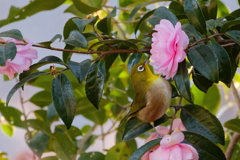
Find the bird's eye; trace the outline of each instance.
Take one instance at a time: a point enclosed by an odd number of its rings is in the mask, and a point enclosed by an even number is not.
[[[138,67],[137,70],[141,72],[144,71],[144,66],[142,65]]]

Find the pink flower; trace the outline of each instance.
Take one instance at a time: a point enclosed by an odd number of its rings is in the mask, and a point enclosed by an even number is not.
[[[24,45],[16,45],[17,49],[17,53],[14,59],[12,60],[10,60],[10,59],[6,61],[6,65],[4,66],[0,66],[0,74],[4,74],[8,76],[10,78],[8,79],[13,79],[15,73],[21,73],[24,71],[29,70],[29,68],[32,63],[32,59],[34,59],[38,58],[38,54],[36,50],[31,48],[33,43],[26,39],[24,40],[28,42],[28,44]],[[24,42],[14,39],[12,39],[7,42],[22,43]]]
[[[174,131],[171,135],[165,135],[160,142],[160,144],[156,149],[151,152],[150,152],[144,157],[142,157],[142,160],[198,160],[199,158],[198,154],[195,148],[194,148],[190,145],[184,143],[180,143],[184,140],[184,135],[182,132],[178,131]]]
[[[158,134],[160,135],[163,136],[168,134],[169,133],[169,129],[168,128],[164,126],[159,126],[161,127],[156,127],[157,132],[159,133],[157,134],[156,132],[150,133],[150,135],[146,140],[146,142],[148,142],[155,139],[159,138],[159,137]],[[182,122],[180,118],[177,118],[173,120],[172,131],[186,131],[186,129]],[[149,158],[150,152],[151,154],[153,150],[152,148],[152,151],[149,151],[144,154],[141,159],[142,160],[150,160]],[[159,146],[155,147],[158,148],[158,147]]]
[[[158,31],[152,34],[152,49],[150,50],[151,54],[152,54],[150,58],[150,59],[154,61],[149,63],[153,66],[155,66],[155,71],[159,72],[166,76],[166,79],[173,78],[177,71],[178,65],[178,63],[182,62],[185,59],[186,55],[185,51],[184,51],[187,47],[189,43],[189,39],[185,32],[183,31],[182,31],[180,22],[176,23],[175,29],[171,22],[165,19],[162,19],[159,24],[156,25],[154,29],[154,30]]]

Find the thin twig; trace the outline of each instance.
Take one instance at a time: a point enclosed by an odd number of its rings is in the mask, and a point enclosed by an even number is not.
[[[235,44],[236,43],[230,43],[221,45],[223,47],[231,46]]]
[[[238,140],[239,142],[240,137],[240,133],[234,132],[233,136],[232,136],[229,144],[225,154],[227,160],[230,160],[232,156],[235,146],[236,147]]]
[[[191,47],[195,45],[200,42],[207,40],[208,40],[214,37],[223,35],[223,33],[217,33],[215,34],[210,36],[206,38],[201,39],[193,43],[188,45],[188,47]]]
[[[116,7],[116,9],[120,9],[119,10],[132,12],[132,9],[130,9],[122,7]],[[144,15],[148,12],[137,12],[137,14]],[[112,9],[115,7],[104,5],[103,6],[103,7],[108,8],[112,8]]]

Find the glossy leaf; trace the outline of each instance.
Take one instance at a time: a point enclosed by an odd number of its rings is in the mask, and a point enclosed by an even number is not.
[[[7,37],[22,41],[24,41],[22,34],[18,29],[11,29],[13,30],[5,31],[0,33],[0,37]]]
[[[4,124],[3,122],[0,126],[1,126],[1,129],[3,133],[10,137],[12,137],[14,134],[14,129],[12,125],[8,124]]]
[[[200,33],[205,34],[207,33],[206,28],[206,26],[205,19],[201,10],[199,4],[197,0],[185,0],[184,3],[184,10],[188,18],[191,23]]]
[[[155,10],[152,17],[148,19],[148,22],[153,26],[157,25],[155,24],[159,24],[159,23],[162,19],[166,19],[168,20],[175,26],[178,21],[177,16],[176,18],[175,14],[172,14],[174,13],[165,7],[159,7],[159,8]]]
[[[42,155],[44,151],[47,146],[49,140],[49,136],[43,132],[42,131],[38,131],[32,138],[31,140],[27,142],[29,147],[30,147],[33,152],[39,157],[41,157],[41,155]]]
[[[45,124],[46,123],[38,119],[29,119],[27,120],[26,121],[27,125],[30,127],[35,128],[33,129],[39,130],[50,136],[51,134],[50,126]]]
[[[42,107],[42,108],[51,104],[52,101],[51,94],[49,91],[44,91],[46,90],[42,91],[41,91],[32,96],[29,101],[37,106]]]
[[[43,58],[39,61],[40,62],[34,64],[29,67],[31,68],[27,71],[23,71],[25,72],[21,73],[19,77],[20,77],[20,81],[27,76],[32,73],[32,72],[45,65],[55,63],[62,65],[66,65],[61,59],[55,56],[47,56]]]
[[[47,10],[51,10],[61,5],[66,1],[64,0],[53,1],[45,0],[33,0],[32,2],[22,8],[17,8],[13,6],[11,8],[8,17],[5,19],[0,21],[0,27],[1,27],[10,23],[17,21],[22,20],[37,13],[41,11]]]
[[[116,160],[123,160],[127,159],[126,160],[130,157],[131,153],[130,149],[126,142],[121,142],[117,144],[110,149],[108,151],[105,157],[105,160],[112,160],[114,156],[114,158]]]
[[[234,30],[229,30],[231,31],[227,31],[224,35],[231,39],[239,45],[240,45],[240,31]]]
[[[78,80],[79,83],[81,83],[85,78],[90,68],[91,62],[91,60],[89,59],[87,59],[79,63],[72,61],[68,61],[68,65],[73,74],[75,75]]]
[[[86,14],[90,14],[99,10],[99,8],[89,5],[86,4],[80,0],[73,0],[73,3],[77,10],[82,13]]]
[[[67,44],[72,45],[70,46],[75,46],[81,48],[87,48],[88,43],[86,39],[79,31],[75,30],[74,30],[72,31],[71,31],[68,38],[63,41],[64,42]]]
[[[142,56],[142,54],[136,53],[132,53],[132,54],[129,59],[128,62],[128,72],[130,73],[133,66],[134,66],[138,63],[139,63]]]
[[[107,54],[109,55],[105,55],[104,58],[105,63],[106,71],[109,71],[110,68],[118,56],[118,54]]]
[[[133,153],[129,159],[130,160],[140,160],[143,155],[150,150],[155,147],[159,145],[160,143],[160,139],[156,139],[154,140],[153,140],[147,143],[142,146],[137,150]]]
[[[208,43],[208,45],[212,50],[213,52],[216,56],[218,62],[219,72],[219,80],[220,80],[225,83],[229,88],[232,79],[231,66],[231,61],[229,56],[225,49],[222,46],[216,42],[211,41],[211,42]]]
[[[83,32],[86,26],[87,25],[97,20],[98,18],[98,16],[88,19],[81,19],[75,18],[71,20],[78,26],[80,32]]]
[[[0,45],[0,66],[5,66],[6,64],[6,62],[8,59],[13,60],[17,53],[17,49],[16,46],[14,42],[10,42],[2,45]]]
[[[198,73],[193,73],[192,75],[194,83],[198,88],[200,90],[206,93],[208,90],[213,84],[213,82],[207,79],[207,78],[202,75]]]
[[[67,128],[68,129],[70,128],[75,115],[76,109],[77,103],[76,105],[76,100],[74,96],[73,90],[70,82],[66,76],[65,74],[60,74],[53,80],[52,85],[52,96],[55,108],[56,108],[56,110],[63,121]]]
[[[202,37],[191,24],[186,24],[182,25],[182,27],[183,31],[187,34],[191,43],[193,43],[197,40],[203,39],[202,38]]]
[[[76,153],[76,149],[74,143],[70,140],[68,136],[65,135],[67,134],[61,133],[56,133],[55,135],[51,137],[51,141],[50,141],[53,147],[53,149],[57,155],[58,159],[68,160],[69,159],[73,159],[73,158]]]
[[[151,4],[163,1],[167,1],[165,0],[153,0],[148,2],[142,3],[134,8],[130,14],[129,17],[128,21],[130,21],[139,10],[144,7]]]
[[[114,45],[119,44],[117,45],[122,45],[130,47],[134,49],[138,49],[138,47],[133,43],[129,41],[125,40],[122,40],[115,39],[111,40],[106,40],[95,43],[90,47],[90,49],[99,45],[106,44],[110,45]],[[125,54],[127,53],[122,53]]]
[[[50,122],[53,120],[55,120],[53,119],[57,116],[57,112],[55,108],[53,103],[51,103],[48,108],[47,112],[47,116],[46,117],[49,123]]]
[[[192,99],[190,89],[190,82],[187,68],[186,64],[187,66],[185,59],[183,62],[179,63],[178,69],[176,75],[174,76],[174,80],[178,90],[181,93],[179,94],[185,98],[183,99],[185,99],[191,103],[192,103]]]
[[[97,23],[97,27],[102,33],[107,35],[111,35],[112,27],[111,18],[116,16],[116,7],[115,7],[108,16],[104,18]]]
[[[234,26],[239,25],[240,25],[240,19],[236,20],[233,20],[226,23],[221,27],[220,32],[223,33],[228,29]]]
[[[39,44],[46,47],[51,48],[51,42],[52,44],[55,40],[59,39],[59,43],[61,41],[62,37],[62,35],[60,34],[55,35],[50,41],[43,42],[40,42]]]
[[[92,104],[93,104],[95,108],[99,109],[99,103],[102,96],[104,83],[105,78],[106,74],[106,71],[105,64],[104,60],[99,60],[95,62],[94,62],[91,67],[89,71],[86,79],[86,83],[85,88],[87,97]]]
[[[232,120],[228,120],[228,121],[224,123],[224,127],[225,127],[235,132],[236,132],[240,133],[240,128],[239,123],[240,125],[240,119],[230,119]]]
[[[137,137],[138,136],[153,128],[153,126],[149,123],[144,122],[135,117],[134,117],[130,119],[126,124],[122,139],[124,141],[130,140]],[[154,122],[154,126],[157,126],[167,121],[168,119],[168,118],[165,114],[164,116]]]
[[[142,23],[146,21],[154,12],[156,10],[152,10],[148,12],[140,19],[140,20],[137,24],[134,30],[135,35],[136,34],[138,30]]]
[[[196,45],[192,47],[188,50],[187,55],[192,65],[204,76],[210,80],[214,82],[218,83],[219,77],[218,61],[216,59],[215,55],[211,49],[206,45],[200,44],[201,45]]]
[[[224,132],[221,124],[217,118],[210,112],[206,109],[200,106],[196,105],[186,105],[182,108],[181,113],[181,119],[184,125],[188,131],[195,132],[200,134],[204,136],[209,139],[215,143],[219,143],[223,145],[224,145],[225,141],[224,140]]]
[[[99,152],[87,152],[89,153],[82,154],[78,160],[104,160],[105,159],[105,155],[103,153]]]
[[[6,103],[7,106],[9,102],[14,93],[27,82],[33,79],[43,75],[49,75],[49,73],[41,72],[36,72],[34,73],[29,75],[24,78],[13,87],[10,91],[7,96]]]
[[[204,137],[199,134],[193,132],[185,131],[184,132],[185,139],[183,142],[191,145],[196,149],[199,155],[199,160],[226,160],[225,156],[222,150],[215,144],[208,139]]]

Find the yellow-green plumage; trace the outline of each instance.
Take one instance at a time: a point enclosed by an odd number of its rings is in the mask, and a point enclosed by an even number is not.
[[[124,120],[131,117],[136,117],[145,122],[152,122],[162,117],[170,105],[171,99],[171,86],[168,81],[161,77],[153,74],[146,63],[139,63],[133,67],[130,76],[133,87],[136,92],[135,97],[131,105],[131,109],[127,115],[123,120]]]

